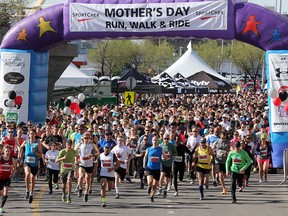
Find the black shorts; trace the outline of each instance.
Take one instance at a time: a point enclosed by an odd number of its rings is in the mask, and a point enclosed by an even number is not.
[[[197,172],[200,172],[204,174],[204,175],[209,174],[210,174],[210,169],[205,169],[197,166],[196,169]]]
[[[10,177],[9,179],[1,180],[0,181],[0,191],[3,190],[4,187],[10,187],[11,181]]]
[[[225,164],[217,163],[216,164],[216,171],[219,172],[223,172],[225,175],[226,171],[226,165]]]
[[[162,172],[166,173],[165,174],[165,178],[166,177],[170,178],[171,176],[172,167],[168,167],[162,164],[161,171]]]
[[[123,181],[125,178],[126,173],[126,169],[125,169],[121,167],[120,167],[114,171],[119,174],[121,180]]]
[[[80,167],[84,169],[86,173],[93,173],[94,166],[90,167],[85,167],[80,165]]]
[[[146,176],[152,175],[153,176],[153,180],[154,179],[157,181],[159,181],[160,177],[160,170],[151,170],[147,168],[146,171]]]
[[[38,173],[38,165],[34,167],[33,167],[29,164],[28,163],[24,163],[24,167],[28,166],[30,169],[31,174],[34,176],[36,176]]]
[[[60,176],[61,179],[63,184],[66,184],[68,179],[72,179],[74,176],[74,170],[71,170],[67,173],[61,173]]]
[[[114,177],[100,176],[100,181],[103,177],[104,178],[108,181],[112,181],[113,182],[115,178]]]

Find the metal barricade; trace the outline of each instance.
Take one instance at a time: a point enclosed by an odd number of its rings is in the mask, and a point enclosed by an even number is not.
[[[280,183],[281,185],[285,182],[287,181],[288,173],[288,149],[285,149],[283,155],[283,166],[284,176],[284,180]]]

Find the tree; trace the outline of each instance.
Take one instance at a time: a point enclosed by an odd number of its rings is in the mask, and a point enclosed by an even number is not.
[[[26,5],[27,5],[29,1],[27,0],[2,0],[0,3],[0,43],[6,33],[10,28],[13,21],[15,22],[17,21],[19,17],[16,17],[23,14],[23,10]]]
[[[236,41],[232,44],[231,53],[231,54],[233,61],[233,62],[241,71],[245,77],[245,81],[244,81],[246,84],[246,78],[248,74],[253,80],[254,84],[254,90],[256,87],[256,82],[262,68],[265,52],[256,47],[253,46],[242,42]]]

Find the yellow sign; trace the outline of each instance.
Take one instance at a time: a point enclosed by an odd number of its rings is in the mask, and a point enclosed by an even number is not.
[[[124,94],[124,99],[125,103],[127,106],[132,105],[134,104],[135,96],[135,92],[131,91],[125,91]]]

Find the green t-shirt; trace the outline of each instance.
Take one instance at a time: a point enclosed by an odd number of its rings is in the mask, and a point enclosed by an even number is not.
[[[60,173],[67,173],[71,170],[74,170],[75,166],[75,157],[78,156],[78,152],[73,149],[72,149],[68,151],[66,149],[62,149],[59,153],[57,158],[61,158],[67,155],[67,157],[66,159],[61,161]]]
[[[163,143],[160,145],[159,146],[164,149],[165,154],[167,155],[169,159],[164,160],[163,159],[162,164],[167,167],[171,167],[173,162],[173,156],[177,155],[177,153],[176,146],[173,144],[169,143],[166,145]]]
[[[246,170],[249,166],[251,164],[251,160],[249,156],[246,151],[245,151],[241,149],[239,152],[236,152],[236,150],[234,150],[230,152],[226,161],[226,172],[232,171],[240,174],[240,170],[242,169]]]

